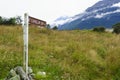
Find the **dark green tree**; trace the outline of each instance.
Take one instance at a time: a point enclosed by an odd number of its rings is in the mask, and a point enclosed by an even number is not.
[[[2,17],[0,15],[0,25],[2,25],[3,21]]]
[[[0,16],[0,25],[11,25],[22,24],[22,20],[20,16],[8,18],[5,18]]]
[[[59,28],[56,26],[55,26],[51,29],[56,30]]]
[[[97,27],[93,28],[93,31],[100,32],[105,32],[105,27],[99,26],[101,27]]]
[[[9,25],[9,19],[5,18],[2,18],[3,22],[2,21],[2,25]]]
[[[21,16],[17,16],[16,19],[16,23],[18,24],[22,24],[22,21]]]
[[[50,29],[51,28],[50,24],[47,24],[47,29]]]
[[[16,18],[11,18],[9,19],[8,20],[8,25],[16,25]]]
[[[120,23],[117,23],[112,26],[113,28],[113,33],[120,34]]]

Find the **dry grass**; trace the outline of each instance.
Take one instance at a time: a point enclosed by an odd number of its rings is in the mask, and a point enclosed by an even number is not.
[[[47,74],[47,78],[41,80],[119,80],[120,78],[120,43],[119,45],[120,39],[120,35],[118,35],[110,33],[99,33],[85,30],[81,31],[82,30],[64,31],[56,31],[52,30],[42,29],[31,27],[29,30],[29,64],[33,69],[35,73],[38,71],[45,71]],[[22,65],[23,61],[23,50],[22,27],[18,26],[13,26],[15,27],[9,26],[10,27],[4,26],[0,26],[0,78],[4,78],[8,73],[9,70],[14,67],[20,65]]]

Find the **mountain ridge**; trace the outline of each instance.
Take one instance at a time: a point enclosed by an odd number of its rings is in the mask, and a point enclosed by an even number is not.
[[[112,25],[120,21],[119,16],[120,18],[120,0],[113,0],[115,1],[109,0],[110,1],[104,0],[102,0],[98,2],[92,6],[86,9],[85,12],[84,12],[80,14],[78,14],[72,17],[65,19],[63,19],[67,21],[64,22],[63,20],[63,24],[59,24],[58,26],[59,30],[66,30],[81,29],[91,29],[97,26],[105,26],[107,28],[112,28]]]

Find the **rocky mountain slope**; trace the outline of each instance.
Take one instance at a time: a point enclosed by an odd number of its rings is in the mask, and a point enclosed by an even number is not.
[[[65,30],[80,29],[92,29],[93,27],[100,26],[105,26],[107,28],[111,28],[113,24],[118,23],[116,22],[120,22],[120,0],[102,0],[98,2],[92,6],[85,10],[85,12],[79,14],[72,17],[67,17],[63,19],[55,21],[57,22],[61,22],[60,21],[62,22],[57,25],[60,27],[57,27],[61,30]]]

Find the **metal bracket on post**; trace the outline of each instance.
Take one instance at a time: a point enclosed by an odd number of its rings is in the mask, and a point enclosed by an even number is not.
[[[24,41],[24,59],[23,66],[25,70],[27,77],[28,75],[28,23],[29,25],[28,20],[29,22],[28,14],[26,12],[24,15],[24,25],[23,29]]]

